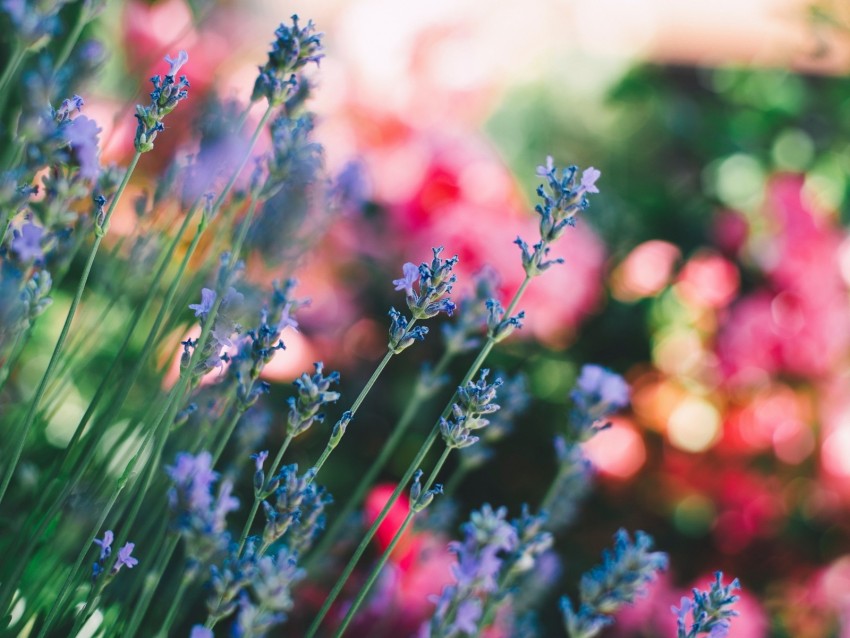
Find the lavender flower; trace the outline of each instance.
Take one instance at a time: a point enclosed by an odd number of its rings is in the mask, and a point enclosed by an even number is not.
[[[551,157],[547,157],[546,165],[537,168],[537,175],[546,178],[546,184],[538,186],[537,193],[542,202],[534,208],[540,217],[540,241],[531,246],[519,237],[515,242],[521,249],[523,267],[529,277],[537,276],[553,265],[563,263],[563,259],[547,260],[551,243],[560,238],[569,226],[573,226],[579,212],[588,208],[589,204],[585,194],[599,193],[595,184],[601,173],[593,167],[586,169],[581,176],[580,183],[576,184],[577,167],[571,166],[561,171],[560,175]]]
[[[339,382],[340,374],[335,371],[327,376],[323,376],[323,362],[314,363],[315,372],[312,376],[305,373],[293,382],[298,391],[296,396],[288,398],[289,410],[287,424],[287,434],[297,436],[304,433],[316,422],[322,423],[325,415],[318,412],[323,406],[337,401],[340,397],[340,392],[330,391],[330,386]]]
[[[443,493],[443,486],[440,484],[435,484],[434,487],[422,494],[421,478],[424,472],[420,469],[415,472],[409,496],[409,503],[410,509],[417,514],[427,508],[432,502],[435,496]]]
[[[113,567],[113,572],[117,573],[123,565],[130,569],[137,565],[139,561],[131,555],[135,547],[135,544],[128,542],[118,550],[118,557],[114,566]]]
[[[598,365],[584,365],[574,388],[570,394],[574,407],[571,413],[569,438],[576,442],[585,442],[608,425],[600,422],[610,414],[626,406],[629,400],[629,386],[621,376]]]
[[[623,605],[631,603],[644,592],[647,584],[654,579],[659,571],[666,569],[668,558],[663,552],[651,552],[653,538],[642,532],[637,532],[633,544],[626,530],[620,529],[615,536],[614,552],[603,551],[603,563],[582,576],[579,589],[580,608],[576,611],[568,596],[561,599],[561,607],[567,632],[570,638],[591,638],[597,635],[601,629],[613,622],[612,615]]]
[[[393,353],[398,354],[417,341],[423,341],[428,332],[428,328],[424,326],[416,326],[408,329],[409,321],[399,312],[393,306],[388,313],[391,318],[391,325],[389,331],[389,340],[388,347]]]
[[[184,50],[180,50],[174,60],[167,55],[164,58],[166,62],[170,64],[169,70],[165,75],[172,78],[176,77],[176,73],[187,63],[189,58],[188,53]]]
[[[195,455],[184,453],[178,454],[175,465],[166,467],[166,472],[173,483],[168,495],[171,508],[175,516],[175,529],[185,538],[187,554],[192,562],[198,565],[208,564],[223,552],[231,539],[226,530],[226,516],[239,507],[239,500],[232,496],[233,485],[230,480],[222,481],[214,497],[213,487],[219,476],[212,469],[212,455],[205,451]]]
[[[414,285],[419,279],[419,268],[413,262],[408,262],[403,265],[403,277],[392,281],[396,291],[404,290],[406,295],[410,296],[414,295]]]
[[[281,548],[274,557],[264,556],[258,561],[256,575],[252,581],[251,586],[262,608],[278,612],[289,612],[294,604],[291,593],[294,586],[305,577],[306,571],[297,567],[297,555],[286,548]]]
[[[490,371],[485,369],[481,373],[478,382],[471,381],[464,387],[459,387],[457,391],[457,402],[453,404],[450,419],[440,417],[440,431],[447,446],[454,448],[463,448],[472,445],[478,441],[479,437],[471,435],[472,431],[485,427],[489,424],[489,420],[482,417],[499,411],[499,406],[493,402],[496,397],[497,390],[502,384],[502,379],[496,379],[491,385],[485,381]]]
[[[64,136],[70,145],[76,160],[80,168],[79,173],[82,178],[92,182],[96,180],[100,172],[98,138],[102,129],[98,127],[96,122],[85,116],[78,116],[69,123],[63,130]]]
[[[214,638],[213,631],[201,625],[196,625],[192,627],[189,638]]]
[[[153,149],[154,143],[158,133],[165,128],[162,122],[163,118],[176,108],[177,104],[188,97],[189,82],[184,74],[176,83],[173,74],[188,61],[188,55],[182,50],[174,61],[167,55],[164,60],[170,64],[169,72],[163,77],[156,75],[150,78],[154,88],[150,95],[152,103],[146,107],[136,105],[137,128],[134,141],[136,150],[141,153],[148,152]]]
[[[739,614],[730,607],[740,599],[733,592],[740,589],[739,581],[735,579],[728,585],[722,585],[722,572],[717,571],[715,575],[715,579],[707,593],[694,588],[692,594],[693,598],[683,597],[679,608],[673,607],[672,611],[677,617],[677,638],[695,638],[701,635],[707,635],[711,638],[726,638],[731,624],[731,619]],[[687,618],[690,614],[692,621],[690,628],[687,627]]]
[[[621,409],[627,405],[629,400],[629,386],[621,376],[597,365],[584,365],[582,369],[571,397],[580,409],[591,414],[607,414]]]
[[[398,290],[405,288],[407,304],[414,318],[419,319],[431,318],[442,312],[451,317],[456,305],[444,296],[451,292],[456,277],[451,271],[458,260],[457,255],[445,261],[440,256],[444,248],[438,247],[433,249],[433,260],[429,263],[423,263],[419,266],[418,287],[418,292],[413,289],[413,281],[408,285],[408,279],[413,275],[408,263],[404,265],[404,278],[393,282]],[[399,282],[403,282],[402,287],[397,286]]]
[[[104,537],[102,540],[96,539],[92,542],[101,548],[100,557],[101,562],[111,555],[111,547],[114,537],[112,530],[106,530],[104,533]]]
[[[103,540],[96,539],[92,542],[100,547],[100,553],[97,561],[93,564],[92,575],[92,579],[95,580],[104,572],[108,560],[112,553],[112,544],[114,540],[114,534],[110,529],[104,532]],[[129,570],[137,565],[139,561],[131,555],[135,547],[134,543],[128,542],[119,549],[116,560],[107,577],[109,579],[113,578],[120,570],[125,565]]]
[[[519,540],[516,530],[506,519],[507,510],[503,508],[494,511],[488,504],[480,510],[472,513],[469,521],[462,526],[464,541],[450,543],[450,550],[457,555],[457,562],[452,569],[455,582],[444,587],[440,596],[430,598],[437,605],[431,619],[422,627],[419,635],[434,638],[446,638],[463,634],[478,635],[478,625],[490,596],[499,589],[499,577],[505,556],[517,548]]]
[[[526,315],[523,310],[513,316],[505,317],[505,311],[497,299],[491,298],[486,301],[488,337],[497,343],[508,337],[513,331],[522,327],[522,321]]]
[[[11,243],[11,249],[17,256],[20,261],[24,263],[31,263],[35,261],[42,260],[44,256],[42,248],[44,233],[44,229],[28,220],[21,228],[20,231],[15,231]]]
[[[201,302],[198,304],[190,304],[188,308],[195,311],[195,317],[200,317],[203,322],[207,317],[212,308],[216,298],[216,294],[215,291],[204,287],[201,291]]]
[[[297,15],[292,15],[292,26],[281,24],[275,32],[276,39],[272,44],[272,48],[268,55],[268,61],[262,66],[254,87],[251,100],[256,101],[265,97],[271,105],[279,105],[286,101],[298,87],[293,75],[310,63],[318,64],[324,55],[321,40],[324,34],[316,32],[314,24],[310,20],[303,28],[299,26]]]
[[[314,470],[310,469],[301,476],[298,475],[298,466],[293,464],[282,467],[275,480],[278,486],[274,492],[274,504],[264,499],[263,504],[266,521],[262,537],[263,547],[267,547],[290,533],[286,538],[291,550],[299,552],[303,546],[310,544],[323,523],[322,514],[324,507],[331,500],[324,489],[313,484]]]

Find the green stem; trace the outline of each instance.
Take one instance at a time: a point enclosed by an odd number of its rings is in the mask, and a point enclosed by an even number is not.
[[[38,407],[54,368],[57,362],[78,306],[84,292],[91,269],[99,247],[105,234],[106,229],[118,203],[142,154],[137,151],[134,155],[121,183],[106,213],[101,232],[97,232],[78,286],[59,337],[48,364],[39,384],[26,416],[22,430],[19,435],[11,458],[7,465],[0,487],[0,504],[3,499],[16,469],[22,453]]]
[[[259,493],[255,493],[252,509],[243,528],[240,538],[238,547],[237,556],[241,555],[258,510],[263,499]],[[270,468],[269,476],[274,476],[280,464],[285,452],[294,438],[294,435],[290,433],[286,437],[279,450]]]
[[[403,521],[399,529],[388,546],[383,553],[359,592],[348,612],[334,633],[334,638],[338,638],[342,636],[348,626],[389,558],[415,515],[415,512],[411,509]],[[307,636],[309,637],[314,635],[315,631],[312,627]]]
[[[402,524],[383,553],[364,584],[361,588],[343,620],[334,634],[334,638],[340,638],[343,634],[365,599],[378,577],[384,566],[394,550],[416,513],[412,506]],[[424,491],[435,481],[453,448],[446,447],[432,471]]]
[[[157,638],[167,638],[171,628],[177,616],[183,598],[189,585],[192,581],[191,577],[183,576],[180,581],[179,587],[173,596],[172,601],[161,628],[157,634]]]
[[[305,562],[303,567],[309,571],[320,557],[324,556],[345,528],[347,523],[354,511],[363,501],[366,494],[388,462],[393,456],[423,404],[432,394],[420,383],[414,392],[412,397],[375,460],[370,465],[364,476],[360,480],[352,495],[347,500],[345,506],[337,515],[329,529],[322,535],[321,539]],[[439,377],[443,374],[455,355],[454,350],[446,350],[430,375],[435,378]]]
[[[349,410],[350,418],[354,418],[353,417],[382,372],[394,354],[393,350],[388,350],[361,391]],[[327,444],[316,464],[314,466],[314,474],[312,480],[315,480],[315,477],[319,472],[340,441],[334,441],[332,437]],[[408,322],[406,330],[410,329],[416,321],[416,319],[412,319]]]
[[[175,534],[170,540],[165,550],[158,560],[157,564],[152,573],[147,575],[145,579],[144,588],[135,606],[127,628],[122,634],[123,638],[133,638],[138,631],[163,574],[179,541],[180,537]]]
[[[58,613],[63,609],[67,596],[71,594],[70,589],[83,562],[91,547],[91,542],[83,545],[72,568],[64,582],[58,594],[55,602],[51,607],[37,638],[44,638],[47,634]],[[106,506],[102,510],[100,516],[89,535],[90,539],[96,538],[108,515],[131,476],[134,469],[135,463],[130,463],[118,483],[118,488],[113,494]]]
[[[306,638],[312,638],[362,556],[380,526],[386,518],[393,505],[418,468],[440,434],[439,420],[434,426],[384,507],[363,538],[332,589],[327,596],[325,601],[308,633]],[[465,386],[475,375],[483,364],[496,342],[492,337],[488,337],[484,345],[462,380],[460,387]],[[515,294],[504,315],[509,316],[515,309],[532,278],[528,274]],[[447,417],[451,411],[452,405],[456,397],[456,392],[444,409],[442,414],[443,418]]]
[[[4,107],[7,94],[6,87],[14,75],[26,55],[27,50],[18,40],[13,47],[11,56],[0,77],[0,112]]]
[[[59,71],[68,59],[82,32],[88,21],[89,17],[85,2],[79,8],[76,20],[71,32],[64,42],[63,46],[54,63],[54,73]]]

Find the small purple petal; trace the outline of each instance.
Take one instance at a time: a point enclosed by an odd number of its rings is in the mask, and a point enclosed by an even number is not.
[[[582,172],[580,191],[584,192],[593,193],[599,193],[599,191],[595,184],[598,179],[601,175],[601,172],[593,167],[589,167]]]

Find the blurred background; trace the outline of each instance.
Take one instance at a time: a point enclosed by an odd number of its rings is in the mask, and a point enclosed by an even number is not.
[[[549,623],[557,623],[557,594],[570,592],[618,527],[645,529],[671,557],[671,570],[606,636],[675,636],[670,605],[718,569],[742,581],[741,617],[733,625],[731,636],[850,637],[850,242],[847,234],[850,155],[850,7],[844,1],[718,0],[707,2],[668,0],[524,1],[442,0],[420,3],[387,0],[207,3],[167,0],[110,3],[92,35],[106,43],[105,67],[86,95],[86,114],[103,126],[103,163],[128,161],[135,124],[127,112],[166,53],[186,48],[193,98],[175,116],[145,165],[133,188],[150,188],[170,155],[193,137],[193,118],[210,94],[245,100],[271,40],[273,27],[295,12],[324,30],[328,54],[317,77],[318,134],[332,171],[357,156],[365,169],[365,206],[332,223],[314,250],[297,257],[301,293],[313,299],[269,377],[276,385],[265,405],[271,424],[283,417],[288,383],[316,359],[343,373],[343,397],[352,397],[385,349],[386,308],[399,303],[390,286],[405,261],[421,262],[437,244],[460,256],[461,290],[485,263],[499,271],[502,293],[511,294],[524,276],[513,238],[532,235],[536,167],[552,154],[556,163],[598,167],[600,195],[561,247],[566,263],[535,282],[522,304],[529,318],[524,330],[495,353],[493,367],[527,372],[533,401],[488,464],[473,472],[456,492],[462,513],[485,502],[518,506],[539,501],[556,467],[551,438],[565,425],[569,390],[582,362],[598,362],[624,374],[633,387],[632,407],[586,446],[599,477],[569,535],[559,541],[567,558],[562,582],[552,590]],[[381,445],[418,374],[412,362],[395,368],[365,404],[358,439],[327,473],[328,489],[343,502],[349,480]],[[399,610],[440,588],[399,562]],[[399,477],[440,408],[434,404],[383,479]],[[77,419],[60,413],[52,430],[57,447]],[[436,337],[409,356],[422,361],[440,356]],[[272,279],[259,253],[249,263],[249,278]],[[325,442],[316,431],[302,453],[309,459]],[[131,196],[114,232],[132,226]],[[295,218],[274,231],[295,233],[304,222]],[[127,77],[139,78],[137,95],[129,94]]]

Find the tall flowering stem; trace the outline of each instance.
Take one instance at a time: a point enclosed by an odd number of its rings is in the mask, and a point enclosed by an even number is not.
[[[361,588],[334,634],[335,638],[341,637],[356,614],[381,572],[383,568],[416,515],[428,506],[433,500],[436,495],[442,493],[442,485],[436,485],[432,490],[426,486],[424,492],[420,482],[422,472],[418,469],[418,473],[414,475],[414,483],[411,489],[410,508],[397,531],[384,551]],[[434,468],[433,474],[438,473],[447,459],[451,448],[446,447]]]
[[[18,434],[11,456],[7,461],[0,485],[0,504],[1,504],[16,469],[39,406],[48,383],[51,379],[87,283],[96,256],[112,215],[143,152],[136,151],[103,219],[96,223],[94,240],[72,301],[58,339],[52,353],[46,369],[42,376]]]
[[[394,281],[397,290],[404,290],[406,294],[406,301],[412,317],[408,320],[394,308],[390,309],[391,324],[387,351],[371,376],[349,409],[335,425],[328,442],[320,457],[314,466],[315,474],[319,472],[330,455],[338,445],[360,406],[393,356],[400,353],[418,340],[423,340],[429,329],[423,327],[414,327],[418,320],[432,318],[441,313],[451,316],[456,305],[447,298],[457,277],[451,272],[458,259],[456,256],[445,260],[440,257],[443,247],[433,248],[433,257],[430,263],[422,263],[418,268],[409,262],[404,265],[402,278]]]
[[[570,167],[559,174],[550,156],[545,166],[538,167],[537,174],[546,178],[546,183],[537,189],[542,202],[535,209],[540,217],[540,241],[535,244],[533,250],[519,237],[515,243],[521,248],[523,267],[527,275],[505,310],[494,299],[488,321],[488,338],[464,377],[460,387],[465,387],[479,371],[493,347],[521,325],[522,313],[513,315],[531,280],[562,260],[548,260],[550,244],[561,236],[569,226],[575,225],[576,214],[590,206],[584,194],[598,192],[595,183],[600,175],[599,171],[591,167],[582,172],[580,183],[576,184],[577,167]],[[437,421],[396,488],[358,546],[330,592],[308,631],[307,638],[313,637],[380,526],[386,518],[399,495],[420,465],[440,434],[440,421]],[[450,417],[456,394],[444,408],[441,420]],[[436,477],[433,472],[426,485],[426,489],[432,485]]]

